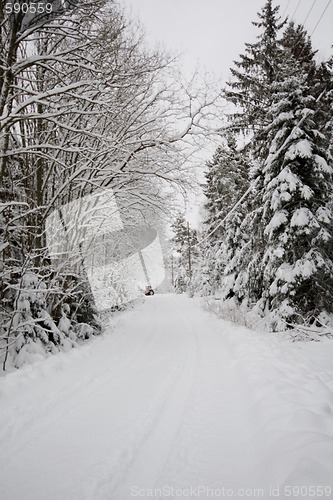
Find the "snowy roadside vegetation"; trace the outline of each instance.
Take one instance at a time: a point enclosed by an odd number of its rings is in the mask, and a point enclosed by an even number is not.
[[[267,1],[254,24],[258,30],[256,43],[246,43],[245,51],[234,64],[231,70],[231,78],[222,94],[230,106],[226,124],[221,131],[221,143],[208,163],[204,191],[206,198],[203,214],[203,223],[196,237],[199,242],[192,242],[184,229],[187,221],[175,222],[173,239],[176,256],[176,274],[174,282],[177,291],[219,298],[227,301],[219,305],[219,313],[255,328],[259,325],[269,331],[291,330],[291,334],[298,338],[319,338],[322,333],[332,338],[333,288],[333,191],[332,162],[333,58],[318,63],[310,37],[302,26],[281,18],[278,7]]]
[[[231,321],[237,325],[244,326],[254,332],[266,333],[270,331],[271,325],[275,315],[268,313],[263,316],[261,310],[255,307],[249,307],[245,304],[240,304],[233,298],[224,300],[216,295],[202,297],[200,301],[201,306],[206,310],[212,312],[221,319]],[[292,341],[314,341],[318,342],[325,338],[328,339],[333,339],[333,319],[332,315],[322,314],[320,323],[308,326],[302,323],[293,325],[293,328],[283,329],[273,333],[278,333],[285,334],[288,339]]]

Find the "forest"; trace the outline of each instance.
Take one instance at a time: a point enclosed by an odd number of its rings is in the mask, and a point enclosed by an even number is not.
[[[310,331],[312,327],[322,328],[331,337],[330,321],[333,305],[332,228],[332,136],[333,58],[317,63],[316,52],[304,27],[281,17],[271,1],[267,1],[254,24],[258,31],[256,43],[247,43],[244,51],[231,69],[231,80],[224,86],[223,97],[234,108],[226,115],[227,124],[222,127],[220,143],[213,156],[208,162],[203,189],[206,197],[202,229],[187,231],[185,218],[181,213],[173,223],[174,235],[173,240],[179,266],[175,278],[175,286],[178,291],[188,290],[190,294],[215,295],[229,303],[232,310],[252,311],[257,318],[265,318],[268,329],[275,332],[302,326],[303,332]],[[189,272],[188,254],[192,247],[191,268]]]
[[[69,349],[103,331],[103,310],[117,311],[132,302],[133,283],[126,284],[120,257],[134,252],[140,239],[137,227],[153,228],[159,234],[167,272],[172,273],[172,288],[175,292],[216,298],[267,319],[269,331],[280,331],[302,325],[305,331],[314,328],[328,330],[333,312],[332,130],[333,58],[319,63],[311,39],[304,27],[282,17],[277,6],[267,0],[254,23],[257,30],[257,41],[248,44],[231,69],[231,80],[216,87],[196,75],[189,81],[184,80],[175,57],[161,50],[148,50],[140,25],[125,16],[119,4],[112,0],[59,0],[38,3],[39,9],[11,9],[9,3],[0,2],[0,225],[0,356],[3,371],[8,364],[18,368],[27,363]],[[205,170],[203,218],[199,228],[189,228],[184,213],[179,213],[179,199],[193,187],[195,174],[190,166],[192,155],[212,139],[216,145],[215,155],[200,167]],[[94,293],[96,283],[110,294],[106,303]],[[170,222],[175,236],[167,241]]]

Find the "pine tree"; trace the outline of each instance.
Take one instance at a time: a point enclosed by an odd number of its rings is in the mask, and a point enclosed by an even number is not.
[[[235,245],[236,251],[225,253],[224,284],[225,296],[235,296],[239,299],[245,298],[251,304],[255,303],[264,313],[268,308],[274,312],[276,328],[281,318],[286,323],[295,321],[302,316],[306,318],[317,317],[322,310],[331,311],[333,287],[332,278],[332,205],[331,135],[332,125],[332,60],[317,68],[310,38],[302,26],[289,22],[281,38],[280,31],[284,24],[278,17],[278,8],[272,8],[272,1],[267,1],[255,25],[262,30],[256,44],[246,44],[246,52],[236,64],[237,68],[232,70],[233,80],[224,96],[239,109],[230,116],[230,128],[253,134],[249,147],[252,164],[249,177],[251,187],[241,219],[234,227],[230,226],[224,244],[230,249]]]
[[[315,79],[315,92],[314,94],[317,99],[317,107],[315,117],[316,124],[320,132],[324,134],[326,141],[326,146],[332,156],[333,154],[333,55],[328,61],[322,62],[316,70]]]
[[[281,29],[285,24],[278,15],[279,7],[273,7],[272,0],[268,0],[262,10],[258,14],[259,20],[252,23],[260,30],[257,43],[246,43],[245,54],[240,54],[240,60],[234,62],[236,68],[231,68],[232,79],[225,92],[226,99],[235,105],[238,110],[229,116],[231,128],[245,132],[260,130],[266,121],[265,112],[265,107],[271,103],[271,85],[275,81],[280,69],[280,62],[282,52],[281,41],[278,37]]]
[[[263,216],[267,241],[264,259],[264,287],[270,308],[276,312],[276,317],[281,318],[287,323],[297,321],[300,315],[307,318],[317,316],[324,310],[331,312],[333,308],[333,284],[332,280],[333,264],[329,255],[329,249],[332,244],[332,236],[330,229],[332,215],[328,207],[332,185],[332,168],[328,165],[329,158],[324,148],[323,136],[316,130],[314,121],[315,99],[311,95],[306,83],[306,73],[302,74],[294,61],[294,75],[286,77],[283,81],[275,85],[275,102],[270,111],[271,124],[266,131],[271,139],[269,152],[264,167],[264,207]]]
[[[294,60],[301,69],[302,73],[306,75],[306,83],[308,87],[308,90],[312,91],[311,87],[314,83],[316,75],[316,69],[315,54],[318,52],[312,48],[312,42],[303,25],[300,24],[296,26],[292,20],[285,28],[281,42],[281,45],[284,53],[283,58],[284,59],[286,53]],[[283,71],[283,63],[281,66],[278,77],[281,79]]]
[[[212,230],[216,221],[225,217],[231,209],[246,187],[248,183],[248,167],[244,153],[237,150],[237,144],[235,138],[232,134],[228,133],[226,137],[226,143],[218,147],[211,161],[207,163],[206,183],[204,193],[207,199],[205,206],[208,212],[208,216],[205,222]],[[219,232],[215,232],[214,238],[218,239]]]
[[[241,207],[231,214],[219,228],[219,223],[225,218],[248,187],[248,159],[244,151],[238,152],[236,139],[229,133],[226,138],[226,143],[218,147],[211,162],[207,163],[206,183],[204,191],[207,199],[205,206],[208,215],[204,223],[207,236],[204,251],[205,293],[213,293],[222,286],[223,277],[228,263],[233,257],[240,239]],[[226,275],[235,273],[230,268],[226,271]]]
[[[272,85],[279,76],[281,69],[281,61],[283,52],[281,31],[286,22],[279,17],[279,7],[273,7],[272,0],[268,0],[258,15],[259,20],[252,23],[258,28],[259,32],[256,43],[246,43],[245,54],[240,55],[240,60],[235,62],[236,68],[230,69],[233,78],[225,92],[226,99],[236,106],[236,111],[229,115],[230,124],[229,129],[252,135],[252,140],[249,146],[252,167],[249,176],[249,183],[252,187],[246,203],[248,214],[244,214],[245,220],[242,224],[242,233],[246,234],[245,241],[239,240],[237,250],[229,259],[226,271],[229,278],[225,280],[226,292],[230,295],[234,294],[240,298],[247,297],[250,302],[257,302],[262,295],[263,268],[262,261],[264,250],[264,240],[262,220],[262,191],[263,185],[262,166],[266,153],[266,138],[263,132],[267,124],[267,110],[272,103],[273,97]],[[228,238],[231,243],[236,236],[230,232]]]
[[[196,230],[190,228],[188,223],[183,215],[179,214],[171,227],[174,233],[172,240],[174,250],[176,253],[176,258],[174,264],[174,285],[176,292],[181,293],[189,289],[198,254],[196,247],[198,242]]]

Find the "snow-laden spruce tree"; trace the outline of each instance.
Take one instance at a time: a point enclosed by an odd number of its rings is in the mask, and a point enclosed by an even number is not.
[[[183,215],[179,213],[171,227],[174,234],[172,238],[172,244],[175,255],[173,262],[173,282],[174,288],[177,293],[182,293],[189,290],[194,268],[196,264],[198,253],[196,246],[198,242],[196,230],[190,228],[188,223]]]
[[[232,197],[233,189],[226,174],[229,164],[228,147],[225,145],[220,145],[216,150],[211,161],[207,162],[207,170],[205,175],[206,181],[204,188],[204,192],[207,201],[204,206],[207,216],[204,222],[205,231],[204,236],[205,240],[202,247],[204,257],[202,261],[203,282],[200,287],[205,294],[209,294],[213,293],[220,287],[224,264],[220,249],[224,235],[224,226],[219,226],[219,222],[224,218],[227,212],[227,208],[230,204],[230,198]]]
[[[332,205],[332,185],[330,161],[332,106],[330,94],[332,88],[331,67],[328,61],[318,68],[314,58],[316,51],[312,49],[311,39],[301,25],[297,26],[291,21],[282,34],[282,28],[285,24],[278,16],[278,8],[273,8],[272,1],[267,1],[259,15],[259,22],[254,23],[260,30],[256,43],[246,44],[245,54],[241,56],[231,71],[232,79],[225,94],[228,101],[236,105],[236,110],[229,114],[230,130],[242,131],[251,136],[249,147],[252,166],[249,175],[250,189],[240,227],[245,238],[243,244],[236,246],[236,252],[227,259],[226,271],[238,273],[237,283],[232,284],[230,296],[235,292],[263,314],[269,309],[273,310],[278,324],[278,318],[284,318],[284,323],[296,320],[298,314],[308,317],[317,315],[324,310],[330,311],[332,256],[331,246],[332,223],[330,214]],[[231,242],[237,235],[237,229],[231,231],[228,237]]]
[[[249,254],[249,249],[251,242],[249,235],[249,225],[251,221],[246,215],[247,204],[244,204],[237,207],[226,221],[226,226],[224,240],[222,246],[222,250],[224,255],[225,265],[223,270],[222,283],[222,297],[227,298],[235,297],[239,303],[246,297],[247,293],[246,289],[248,280],[247,266]]]
[[[203,254],[203,266],[205,282],[203,286],[205,293],[213,293],[222,286],[222,282],[226,282],[225,276],[231,275],[225,288],[227,295],[231,285],[231,281],[235,278],[233,266],[229,265],[235,254],[237,247],[240,243],[240,225],[242,221],[242,207],[238,207],[229,217],[228,214],[248,187],[248,166],[246,154],[237,150],[237,144],[234,136],[228,133],[224,144],[218,147],[211,161],[207,163],[206,183],[204,193],[207,199],[205,206],[207,216],[204,222],[206,237]]]
[[[252,23],[258,29],[257,42],[245,44],[245,53],[240,55],[239,60],[234,62],[235,67],[230,69],[232,77],[224,94],[226,99],[236,107],[228,115],[230,131],[240,132],[252,138],[248,147],[251,160],[251,169],[249,173],[249,183],[252,188],[247,198],[243,224],[241,230],[246,240],[246,251],[244,252],[245,243],[239,245],[235,253],[228,262],[227,273],[232,276],[238,275],[236,289],[230,289],[230,296],[234,293],[243,298],[247,298],[250,303],[257,303],[263,292],[262,286],[263,274],[262,261],[264,250],[264,240],[262,218],[262,163],[265,157],[266,138],[262,134],[268,123],[267,118],[267,110],[273,101],[273,90],[272,85],[280,73],[283,50],[282,43],[282,29],[286,21],[282,21],[279,15],[279,7],[274,7],[272,0],[268,0],[258,15],[258,20]],[[233,277],[228,286],[233,287]],[[230,241],[236,236],[230,233]]]
[[[333,55],[326,61],[322,62],[316,70],[315,79],[315,95],[318,99],[317,109],[315,119],[318,129],[326,136],[326,147],[333,156]]]
[[[283,80],[275,85],[274,103],[269,110],[270,124],[266,130],[270,145],[269,152],[264,164],[263,212],[264,234],[267,239],[264,257],[264,279],[263,288],[269,303],[269,308],[274,311],[276,320],[272,327],[279,328],[287,323],[316,317],[325,310],[329,312],[333,311],[333,264],[330,257],[330,248],[332,244],[331,221],[332,216],[329,205],[332,188],[332,174],[331,159],[324,148],[324,138],[315,127],[314,118],[316,103],[306,83],[306,74],[294,60]]]

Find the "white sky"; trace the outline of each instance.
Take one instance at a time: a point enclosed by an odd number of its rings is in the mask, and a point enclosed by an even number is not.
[[[193,71],[197,63],[217,76],[226,80],[233,60],[238,59],[239,54],[244,52],[244,44],[255,40],[258,29],[252,25],[252,21],[257,20],[257,12],[261,10],[267,0],[117,0],[121,4],[131,10],[133,15],[139,18],[147,33],[147,40],[150,45],[161,43],[169,50],[184,53],[184,70],[189,73]],[[275,5],[280,5],[280,14],[287,15],[298,23],[303,23],[308,15],[305,26],[309,34],[313,31],[326,6],[328,7],[312,37],[314,48],[319,49],[321,59],[326,58],[332,53],[333,35],[333,0],[276,0]]]

